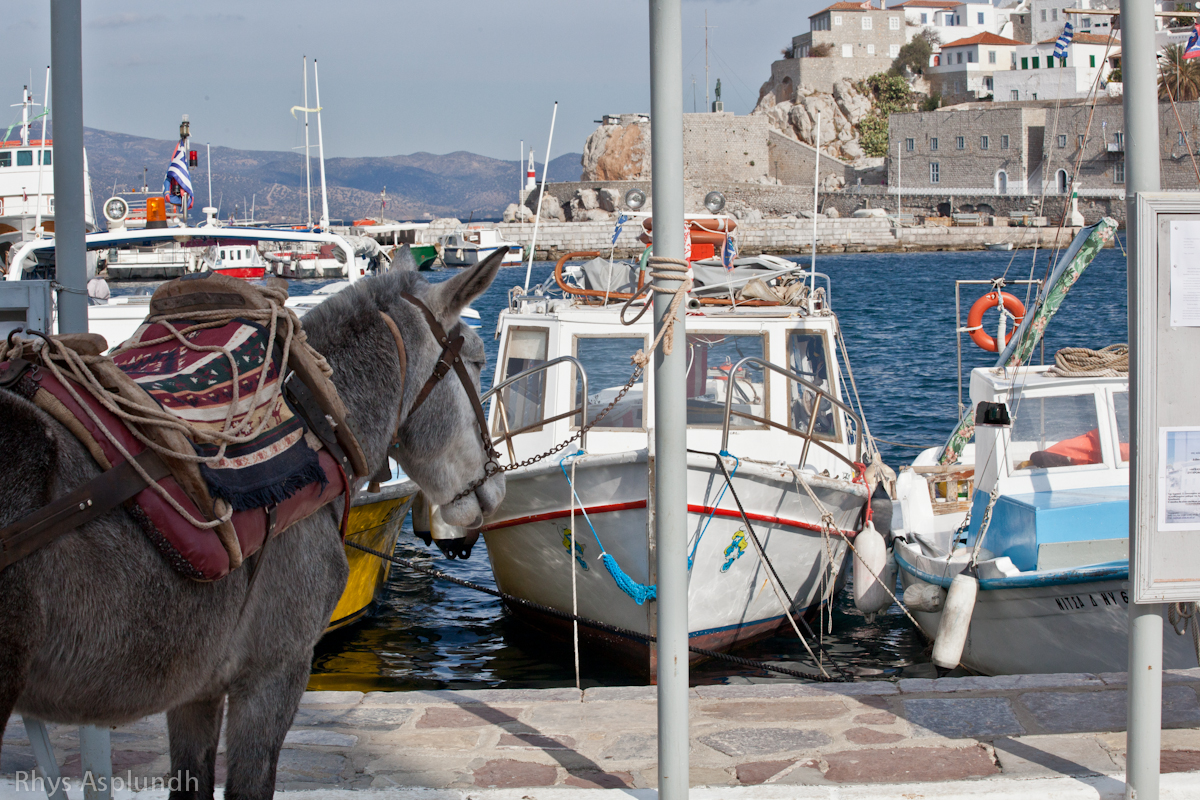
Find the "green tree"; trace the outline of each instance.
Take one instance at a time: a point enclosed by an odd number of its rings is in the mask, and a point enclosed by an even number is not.
[[[1200,98],[1200,59],[1184,59],[1184,45],[1171,45],[1166,48],[1159,59],[1159,67],[1158,96],[1161,101],[1173,97],[1176,102],[1185,101],[1194,101]]]
[[[891,114],[911,110],[913,102],[913,92],[907,81],[900,75],[877,73],[860,82],[857,88],[861,93],[870,98],[872,105],[872,115],[861,120],[858,125],[859,141],[865,153],[873,157],[882,157],[887,155],[889,147],[889,132],[888,121]]]
[[[909,42],[900,48],[899,54],[893,62],[889,72],[893,75],[902,75],[905,69],[916,74],[922,74],[929,65],[935,47],[941,44],[940,37],[935,30],[927,28],[921,31]]]

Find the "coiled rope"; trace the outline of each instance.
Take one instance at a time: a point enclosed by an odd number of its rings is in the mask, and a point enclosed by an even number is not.
[[[1127,344],[1113,344],[1098,350],[1076,347],[1062,348],[1055,353],[1055,364],[1046,373],[1059,377],[1115,377],[1127,375],[1129,371],[1129,349]]]
[[[650,256],[648,260],[652,281],[646,284],[629,298],[622,307],[620,314],[621,324],[628,326],[637,323],[652,305],[648,298],[640,312],[631,320],[625,320],[625,313],[629,306],[644,293],[671,294],[672,299],[659,331],[649,349],[651,355],[662,342],[664,356],[673,353],[673,331],[678,309],[693,286],[687,260],[660,256]],[[635,366],[644,369],[650,362],[650,355],[640,349],[630,358]],[[675,280],[680,282],[676,288],[670,289],[658,285],[655,280]]]

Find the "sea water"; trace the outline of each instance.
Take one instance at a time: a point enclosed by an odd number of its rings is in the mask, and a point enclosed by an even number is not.
[[[889,465],[896,469],[912,461],[921,448],[943,444],[957,420],[955,280],[1045,278],[1053,252],[1015,249],[1010,252],[948,252],[905,254],[855,254],[818,256],[817,269],[832,278],[832,306],[838,315],[866,419]],[[561,687],[575,685],[571,643],[551,640],[511,617],[493,597],[396,567],[369,618],[325,636],[315,649],[311,689],[373,690]],[[842,592],[820,637],[828,655],[861,678],[878,679],[932,675],[928,643],[895,606],[869,624],[853,605],[851,591]],[[1048,363],[1062,346],[1099,348],[1127,340],[1125,256],[1120,247],[1102,251],[1072,290],[1046,333],[1044,353]],[[396,553],[472,581],[493,586],[484,540],[480,540],[469,561],[450,561],[415,538],[407,520]],[[524,267],[504,268],[488,292],[472,305],[482,316],[480,331],[490,360],[483,379],[485,390],[494,374],[497,344],[492,334],[511,287],[524,282]],[[810,667],[803,646],[790,630],[737,651],[741,655],[799,668]],[[792,679],[713,661],[692,667],[693,684]],[[593,654],[580,665],[584,685],[628,685],[636,678]],[[993,365],[996,356],[980,350],[963,334],[963,402],[966,398],[970,368]],[[961,289],[961,326],[972,303],[990,287],[972,284]],[[292,281],[292,294],[309,294],[328,281]],[[551,263],[536,263],[531,282],[542,282],[552,273]],[[114,295],[151,288],[142,284],[114,284]],[[423,273],[437,283],[459,273],[452,271]],[[1024,301],[1028,295],[1023,285],[1006,289]],[[994,312],[986,318],[990,331]]]

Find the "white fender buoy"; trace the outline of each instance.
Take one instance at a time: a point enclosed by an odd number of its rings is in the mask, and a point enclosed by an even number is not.
[[[969,630],[978,590],[978,579],[972,575],[963,572],[955,576],[948,591],[936,636],[931,660],[936,666],[951,670],[959,665]]]
[[[432,524],[431,520],[432,514],[430,504],[423,493],[419,492],[414,499],[412,507],[412,520],[414,535],[422,541],[428,548],[432,543]]]
[[[887,591],[895,582],[894,570],[889,568],[888,552],[883,536],[877,532],[873,524],[869,522],[854,538],[855,553],[853,561],[854,579],[854,596],[855,606],[866,615],[868,622],[873,621],[875,615],[889,607],[893,600]]]
[[[906,588],[903,595],[903,603],[912,611],[931,613],[941,612],[945,605],[946,591],[936,584],[916,583]]]
[[[466,529],[446,523],[440,512],[440,505],[430,504],[430,530],[431,536],[434,541],[442,540],[459,539],[466,537],[467,533]]]

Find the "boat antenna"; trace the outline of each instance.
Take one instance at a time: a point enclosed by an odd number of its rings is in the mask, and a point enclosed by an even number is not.
[[[524,189],[525,179],[525,174],[524,154],[525,152],[523,139],[521,140],[520,149],[520,156],[518,161],[519,185],[517,200],[517,223],[521,222],[521,215],[519,209],[522,204],[522,193]]]
[[[43,178],[46,147],[46,127],[49,110],[50,66],[46,67],[46,88],[44,96],[44,110],[42,116],[41,147],[38,157],[38,183],[34,230],[35,234],[42,225],[42,196]]]
[[[307,57],[305,54],[303,64],[303,84],[304,88],[303,95],[304,104],[305,166],[307,193],[307,228],[312,229],[312,190],[309,133],[308,91],[307,82]]]
[[[212,188],[211,165],[211,144],[206,142],[207,156],[207,166],[208,188],[208,206],[212,208]]]
[[[810,287],[808,304],[810,315],[814,309],[815,281],[816,277],[815,266],[817,239],[817,216],[819,208],[819,188],[820,140],[821,113],[818,109],[815,130],[815,138],[814,177],[813,196],[814,200],[812,246],[810,262]]]
[[[528,292],[538,230],[540,222],[541,209],[546,191],[552,141],[556,118],[558,102],[554,101],[549,137],[545,153],[541,189],[539,193],[534,225],[533,235],[531,241],[524,286],[524,292]]]
[[[314,82],[316,106],[319,160],[322,201],[322,212],[320,222],[322,230],[327,230],[329,226],[329,215],[323,144],[323,139],[321,119],[321,103],[319,97],[319,77],[317,63],[317,59],[314,58]]]

